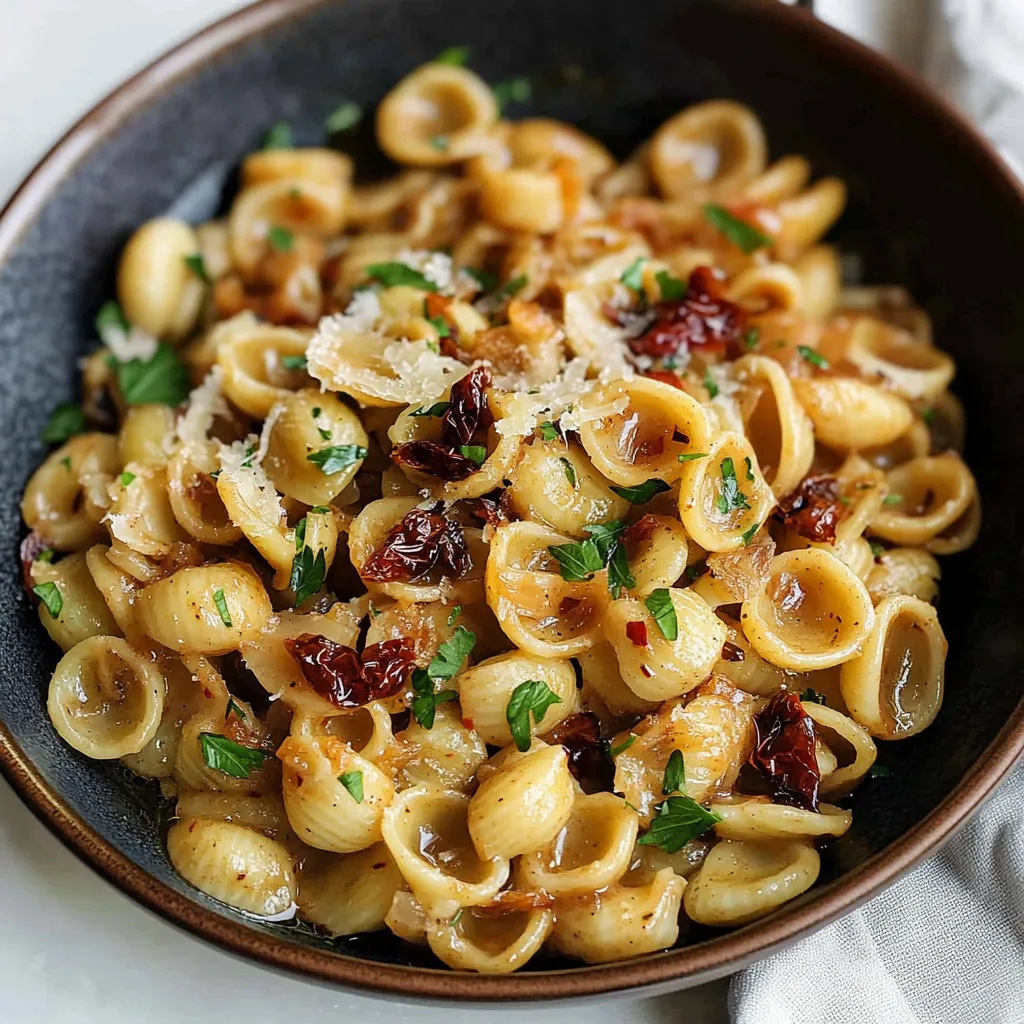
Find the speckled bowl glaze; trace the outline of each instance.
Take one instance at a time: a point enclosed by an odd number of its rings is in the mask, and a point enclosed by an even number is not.
[[[1019,468],[1024,460],[1024,296],[1019,269],[1024,243],[1024,197],[1013,177],[977,135],[914,80],[806,14],[774,3],[736,0],[518,0],[513,7],[455,0],[267,0],[209,28],[131,80],[82,120],[34,171],[0,218],[0,523],[6,554],[0,570],[0,767],[43,820],[98,871],[147,906],[205,939],[268,965],[402,999],[527,1001],[680,988],[733,971],[853,908],[941,843],[981,802],[1024,747],[1024,583]],[[819,174],[840,174],[849,183],[852,199],[835,237],[862,256],[869,280],[907,285],[932,315],[939,341],[959,362],[956,388],[969,410],[968,458],[977,475],[986,513],[981,539],[972,552],[945,562],[941,612],[950,647],[946,704],[936,724],[920,737],[885,747],[892,778],[868,782],[855,796],[852,831],[825,850],[821,884],[762,922],[728,933],[690,932],[679,949],[633,961],[592,968],[540,959],[519,975],[483,978],[439,969],[427,956],[384,933],[331,943],[301,927],[262,923],[207,899],[178,879],[166,858],[157,793],[115,766],[82,758],[59,740],[47,719],[44,692],[57,657],[22,592],[18,573],[19,496],[44,449],[37,437],[53,405],[76,392],[77,359],[90,346],[92,316],[112,290],[116,255],[135,225],[165,211],[204,218],[221,205],[238,161],[279,118],[293,121],[300,143],[320,141],[322,118],[345,99],[370,107],[409,69],[455,43],[472,46],[472,67],[491,81],[529,72],[536,82],[533,110],[577,123],[624,155],[665,117],[688,103],[714,97],[737,97],[759,111],[775,154],[806,152]],[[350,146],[361,168],[384,169],[368,131]]]

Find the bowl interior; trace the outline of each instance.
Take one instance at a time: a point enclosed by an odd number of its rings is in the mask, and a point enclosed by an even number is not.
[[[156,787],[133,780],[119,766],[86,760],[60,742],[45,715],[46,686],[57,657],[21,590],[17,553],[20,491],[45,452],[38,435],[56,401],[76,394],[78,357],[93,346],[92,318],[112,290],[117,254],[135,225],[166,210],[197,219],[219,209],[237,163],[277,120],[289,120],[301,144],[321,143],[323,118],[343,101],[356,101],[368,111],[400,76],[451,44],[471,46],[470,66],[491,82],[530,74],[535,98],[509,114],[540,113],[577,123],[624,157],[666,117],[694,100],[731,96],[751,105],[764,121],[773,155],[807,153],[817,175],[839,174],[850,186],[850,206],[833,237],[863,258],[865,282],[905,284],[932,315],[939,343],[958,359],[956,390],[968,408],[968,458],[980,485],[986,517],[974,550],[944,562],[940,613],[950,644],[945,708],[933,727],[917,738],[885,746],[881,755],[893,777],[868,782],[854,797],[854,828],[824,852],[823,885],[861,866],[926,817],[953,790],[1015,712],[1022,697],[1022,678],[1010,668],[1023,660],[1021,522],[1013,497],[1024,444],[1017,420],[1023,361],[1024,297],[1017,268],[1024,245],[1024,214],[1018,194],[969,136],[861,52],[774,5],[704,0],[648,0],[627,10],[614,1],[522,0],[500,17],[491,5],[445,0],[349,0],[306,7],[217,53],[162,85],[146,102],[125,112],[51,189],[40,211],[0,257],[0,519],[7,557],[0,564],[0,720],[43,780],[83,822],[128,859],[192,903],[237,920],[245,916],[210,901],[180,881],[166,860]],[[331,944],[302,927],[246,921],[249,927],[294,943],[385,963],[429,965],[428,958],[384,933]],[[367,176],[383,172],[369,117],[344,144]],[[535,960],[530,970],[565,969],[569,963]],[[696,932],[687,941],[722,945],[724,938]]]

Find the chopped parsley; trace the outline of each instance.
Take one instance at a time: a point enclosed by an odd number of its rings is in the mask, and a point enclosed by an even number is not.
[[[439,401],[428,407],[421,407],[409,413],[413,417],[439,417],[443,416],[450,406],[451,403],[447,401]]]
[[[314,555],[313,549],[304,543],[306,522],[304,517],[297,526],[295,531],[297,552],[293,559],[289,586],[295,596],[294,606],[298,607],[305,601],[317,593],[325,582],[327,571],[325,549],[319,548]]]
[[[805,361],[820,369],[828,369],[829,363],[820,353],[806,345],[798,345],[796,347],[799,354]]]
[[[558,429],[552,421],[546,421],[540,424],[539,429],[542,440],[547,441],[554,441],[559,440],[560,436]]]
[[[671,490],[670,485],[659,479],[652,478],[639,485],[630,487],[611,485],[610,488],[614,493],[635,505],[642,505],[653,499],[656,495]]]
[[[746,348],[750,350],[754,349],[759,341],[760,333],[759,327],[753,326],[746,331],[743,336],[743,340]]]
[[[677,456],[679,463],[684,463],[709,457],[709,452],[691,452],[681,454]]]
[[[893,505],[898,504],[903,501],[903,496],[899,494],[889,494],[883,498],[882,504],[887,505]]]
[[[561,456],[559,460],[563,466],[567,480],[573,489],[577,489],[577,478],[575,470],[569,459]]]
[[[290,124],[284,121],[280,121],[273,125],[265,137],[262,148],[265,150],[290,149],[294,147],[293,133]]]
[[[626,525],[618,520],[607,523],[586,525],[583,529],[591,535],[581,542],[550,546],[548,550],[558,562],[563,579],[573,582],[587,580],[596,572],[608,565],[618,545],[619,537]]]
[[[665,639],[669,641],[675,641],[678,636],[678,624],[677,617],[670,591],[666,588],[657,588],[645,598],[645,605],[655,621]]]
[[[305,354],[288,354],[280,356],[280,363],[285,369],[292,370],[305,370],[307,367],[307,358]]]
[[[685,773],[683,756],[680,750],[674,748],[671,753],[664,772],[662,794],[668,796],[675,792],[685,792]]]
[[[732,457],[726,457],[721,461],[722,491],[717,500],[716,505],[719,512],[723,514],[740,510],[749,510],[751,506],[746,496],[739,488]]]
[[[434,317],[427,317],[427,322],[431,324],[438,333],[439,338],[446,338],[450,336],[450,330],[448,325],[443,316],[438,315]]]
[[[235,778],[248,779],[252,772],[260,769],[269,754],[265,751],[245,746],[219,734],[204,732],[199,737],[201,749],[205,763],[211,768]]]
[[[485,270],[472,267],[467,267],[464,272],[477,281],[483,291],[491,291],[497,288],[499,284],[499,280],[497,276]]]
[[[114,300],[108,300],[100,308],[94,321],[94,325],[98,336],[102,339],[106,332],[112,329],[128,332],[131,326],[118,302]]]
[[[667,853],[673,854],[677,852],[690,841],[706,832],[721,820],[720,816],[707,810],[687,796],[673,796],[664,801],[658,808],[658,812],[651,822],[649,831],[637,840],[638,845],[656,845]]]
[[[812,702],[821,705],[826,705],[827,701],[825,696],[819,693],[812,688],[807,688],[799,694],[800,700],[804,702]]]
[[[32,591],[47,609],[52,619],[58,618],[63,608],[63,597],[57,584],[53,582],[46,582],[32,587]]]
[[[267,236],[267,241],[271,248],[278,252],[285,253],[290,252],[294,246],[294,234],[288,229],[279,225],[274,225],[269,230]]]
[[[609,756],[614,758],[625,752],[635,743],[638,737],[635,733],[630,733],[623,742],[615,746],[609,747]]]
[[[481,466],[486,460],[487,456],[487,450],[485,446],[479,445],[463,445],[458,448],[459,453],[476,464],[477,466]]]
[[[711,399],[716,398],[720,393],[720,389],[718,385],[711,376],[710,369],[706,369],[703,384]]]
[[[129,471],[123,471],[120,475],[119,479],[122,486],[127,487],[133,482],[137,475]]]
[[[390,261],[370,265],[365,268],[365,273],[370,280],[378,282],[386,287],[401,286],[409,286],[432,292],[437,292],[437,286],[420,272],[404,263],[396,261]]]
[[[187,399],[191,388],[188,370],[178,359],[173,349],[165,343],[160,343],[154,355],[149,360],[133,359],[123,362],[115,360],[117,384],[125,403],[129,405],[158,404],[173,406],[179,405]]]
[[[495,294],[495,298],[499,300],[511,299],[521,291],[527,285],[529,280],[528,275],[524,274],[519,274],[513,278],[499,289]]]
[[[232,622],[226,599],[222,588],[216,588],[213,593],[213,600],[219,614],[225,626],[231,628]]]
[[[331,475],[342,471],[367,457],[368,451],[366,447],[355,445],[335,445],[309,454],[306,459],[318,466],[324,475]]]
[[[464,912],[464,908],[460,907],[449,921],[449,927],[454,930],[457,926],[462,917]]]
[[[935,419],[936,413],[935,409],[929,407],[922,410],[921,415],[924,422],[930,425],[933,421]]]
[[[363,777],[363,772],[360,770],[353,770],[342,774],[337,777],[337,781],[347,790],[357,804],[362,803],[364,798]]]
[[[683,300],[687,292],[687,286],[683,281],[675,277],[667,269],[655,273],[655,279],[659,287],[661,301],[668,302]]]
[[[447,625],[450,627],[454,625],[461,613],[462,609],[462,605],[455,605],[447,619]]]
[[[885,547],[879,541],[871,540],[869,544],[872,554],[876,559],[881,557],[886,551]]]
[[[234,714],[241,720],[246,720],[247,716],[245,712],[237,703],[232,696],[229,696],[225,714],[225,720]]]
[[[894,771],[887,765],[876,762],[872,766],[868,772],[868,777],[872,779],[885,778],[889,778],[894,775]]]
[[[55,408],[41,434],[41,439],[47,444],[61,444],[73,437],[86,431],[87,427],[85,414],[81,407],[68,403],[61,403]]]
[[[443,134],[439,134],[429,138],[429,145],[434,149],[440,152],[444,152],[448,150],[450,142],[448,135]]]
[[[354,102],[344,102],[335,109],[324,121],[324,130],[329,136],[346,131],[356,126],[361,120],[363,115],[362,108]]]
[[[748,481],[755,481],[755,477],[752,468],[752,458],[748,456],[744,458],[746,470],[746,477]]]
[[[434,58],[433,63],[455,66],[461,66],[466,64],[469,58],[471,51],[469,47],[464,45],[452,46],[446,48]]]
[[[491,87],[499,106],[500,111],[512,103],[528,103],[532,97],[532,86],[530,80],[524,76],[496,83]]]
[[[743,546],[749,546],[749,545],[761,527],[761,523],[755,523],[749,528],[743,532],[741,540],[742,539]]]
[[[539,725],[549,707],[561,702],[561,698],[551,691],[545,682],[537,680],[528,680],[518,685],[513,692],[506,709],[506,718],[516,746],[519,751],[524,752],[528,750],[531,742],[530,716],[532,713],[534,724]]]
[[[740,248],[747,255],[772,244],[772,239],[755,226],[737,217],[724,207],[718,204],[708,203],[703,206],[704,219],[730,242]]]
[[[434,681],[447,681],[458,671],[466,657],[471,653],[476,641],[476,635],[460,624],[449,639],[442,643],[426,670],[417,668],[412,674],[411,681],[414,697],[411,706],[412,715],[423,728],[432,729],[438,704],[456,699],[458,695],[454,690],[434,691]]]
[[[643,266],[650,260],[646,257],[641,256],[636,258],[633,262],[620,276],[620,281],[632,290],[639,293],[643,293]]]
[[[205,284],[211,283],[211,280],[206,269],[204,259],[202,254],[197,252],[184,257],[184,262],[186,266],[199,280]]]
[[[608,587],[613,598],[618,599],[624,589],[633,589],[636,585],[636,581],[629,568],[627,555],[624,545],[616,544],[608,563]]]
[[[72,467],[71,459],[70,456],[64,456],[60,461],[67,471],[70,472]]]

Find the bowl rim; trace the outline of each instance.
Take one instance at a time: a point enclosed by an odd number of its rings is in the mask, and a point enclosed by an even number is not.
[[[854,910],[940,846],[978,809],[1024,751],[1024,696],[996,737],[971,765],[958,785],[921,821],[859,867],[764,920],[706,942],[629,961],[518,975],[488,976],[380,963],[296,943],[245,925],[187,899],[146,872],[83,822],[29,761],[4,724],[0,721],[0,771],[37,817],[74,853],[120,890],[160,916],[228,952],[307,979],[414,1002],[458,1000],[510,1004],[615,994],[647,995],[708,981],[734,972]],[[36,164],[0,210],[0,268],[13,253],[23,232],[34,222],[64,178],[126,118],[157,99],[167,85],[194,72],[228,50],[287,20],[336,0],[257,0],[194,33],[114,88],[77,121]],[[858,64],[858,73],[883,81],[895,99],[944,123],[959,145],[973,151],[993,181],[1024,204],[1024,187],[988,140],[914,74],[795,6],[759,3],[759,15],[782,23],[823,54],[833,53]]]

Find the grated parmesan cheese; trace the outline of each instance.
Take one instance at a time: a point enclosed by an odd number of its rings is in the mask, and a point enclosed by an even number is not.
[[[448,294],[453,294],[453,269],[452,258],[444,253],[428,250],[415,250],[403,249],[397,256],[395,260],[417,271],[438,288],[441,293]]]
[[[730,397],[740,390],[741,385],[734,377],[730,364],[716,364],[707,367],[707,374],[717,387],[720,395]]]
[[[133,324],[127,332],[120,326],[112,323],[104,326],[100,333],[102,342],[119,362],[126,362],[137,359],[145,361],[151,359],[155,354],[159,345],[158,339]]]
[[[223,372],[220,366],[213,366],[201,384],[190,392],[186,411],[178,420],[176,428],[177,438],[185,445],[201,445],[207,441],[209,432],[216,417],[230,415],[230,411],[221,392],[223,381]]]

